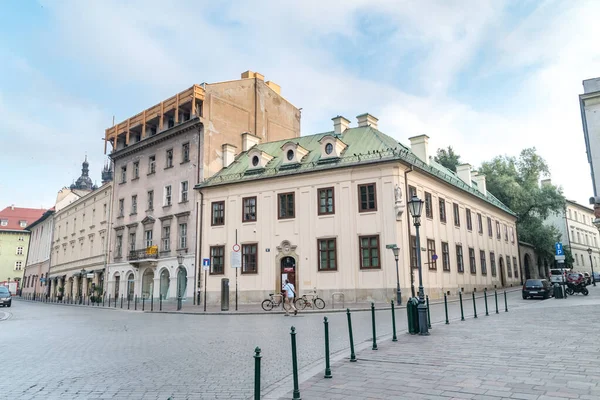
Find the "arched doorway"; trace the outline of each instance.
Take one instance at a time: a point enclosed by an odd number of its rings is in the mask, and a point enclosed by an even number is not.
[[[135,282],[134,275],[131,271],[128,276],[127,281],[127,296],[129,300],[133,300],[134,298]]]
[[[185,268],[183,267],[179,267],[177,277],[177,296],[182,298],[183,300],[185,297],[186,290],[187,284],[187,272]]]
[[[120,282],[120,275],[119,273],[115,273],[114,278],[114,283],[115,287],[114,288],[114,297],[115,299],[119,298]]]
[[[161,271],[160,278],[160,297],[164,300],[168,298],[169,290],[170,276],[169,272],[166,268]]]
[[[286,279],[291,283],[297,288],[296,281],[296,262],[294,258],[290,256],[286,256],[281,259],[280,264],[280,269],[282,286],[284,284]]]
[[[154,273],[152,269],[153,268],[147,268],[144,272],[143,276],[142,277],[142,298],[147,299],[149,299],[153,293],[153,287]]]
[[[530,259],[529,254],[526,254],[524,258],[524,262],[525,276],[526,279],[531,279],[530,264]]]
[[[67,283],[68,289],[68,291],[66,290],[65,289],[65,293],[71,298],[75,297],[74,296],[73,290],[74,292],[74,283],[73,285],[74,280],[71,276],[68,280],[68,285]]]
[[[501,287],[503,287],[505,286],[504,263],[503,257],[500,257],[499,260],[499,266],[500,272],[499,270],[501,282]]]

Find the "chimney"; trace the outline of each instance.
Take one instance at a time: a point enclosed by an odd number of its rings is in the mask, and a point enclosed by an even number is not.
[[[266,85],[279,95],[281,95],[281,86],[271,81],[267,81],[266,84]]]
[[[368,113],[357,115],[358,127],[366,127],[370,126],[374,129],[378,129],[378,118],[375,117]]]
[[[478,191],[482,193],[485,196],[487,196],[487,191],[485,175],[480,175],[475,172],[473,172],[472,176],[472,180],[474,181],[477,186]]]
[[[339,115],[331,119],[334,121],[334,133],[337,134],[341,134],[346,130],[349,128],[350,121],[344,117]]]
[[[260,139],[259,137],[245,131],[242,135],[242,151],[247,151],[253,147],[254,146],[260,143]]]
[[[14,211],[14,204],[11,205],[11,210]]]
[[[235,157],[235,150],[238,148],[235,146],[227,143],[222,145],[222,150],[223,168],[226,168],[234,161]]]
[[[471,164],[461,164],[456,167],[456,172],[459,178],[468,185],[472,186],[471,168]]]
[[[420,160],[429,165],[429,161],[428,140],[429,138],[426,134],[421,135],[409,138],[411,145],[411,150]]]

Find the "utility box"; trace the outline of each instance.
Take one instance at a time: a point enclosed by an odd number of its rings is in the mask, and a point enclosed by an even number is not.
[[[227,278],[222,278],[221,281],[221,311],[228,311],[229,309],[229,279]]]
[[[562,299],[564,298],[563,293],[563,288],[558,284],[554,284],[554,295],[555,299]]]
[[[408,300],[407,305],[407,310],[408,332],[411,334],[418,334],[420,330],[419,329],[418,303],[418,299],[413,297]]]

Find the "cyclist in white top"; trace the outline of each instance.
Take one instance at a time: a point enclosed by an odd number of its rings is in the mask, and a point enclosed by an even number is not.
[[[289,316],[289,310],[290,308],[294,310],[294,315],[297,315],[298,310],[296,308],[294,304],[295,290],[295,288],[293,284],[289,282],[286,278],[285,283],[285,284],[282,290],[286,292],[285,303],[288,307],[284,307],[285,311],[285,316]]]

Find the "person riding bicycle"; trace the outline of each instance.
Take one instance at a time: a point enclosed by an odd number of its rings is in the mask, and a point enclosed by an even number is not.
[[[298,310],[296,308],[294,304],[295,290],[295,288],[293,284],[289,282],[290,281],[286,279],[285,281],[285,285],[283,286],[283,290],[285,293],[285,303],[290,306],[288,308],[284,307],[285,311],[285,316],[289,316],[289,310],[291,307],[294,311],[294,315],[297,315]]]

